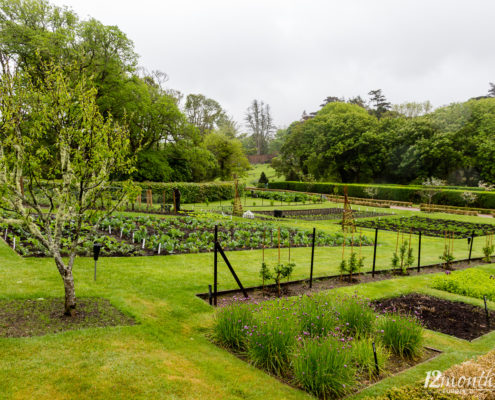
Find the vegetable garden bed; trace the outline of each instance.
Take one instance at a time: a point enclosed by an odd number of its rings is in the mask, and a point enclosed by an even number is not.
[[[101,256],[143,256],[209,252],[213,250],[214,231],[215,225],[219,225],[219,240],[223,248],[230,251],[269,248],[278,247],[278,234],[280,229],[280,247],[309,247],[312,242],[312,232],[298,229],[276,226],[270,223],[232,220],[215,215],[214,218],[202,217],[179,217],[166,219],[150,216],[139,216],[135,217],[117,216],[103,220],[98,227],[98,233],[94,236],[89,235],[90,221],[83,228],[82,232],[87,235],[84,244],[78,247],[78,255],[83,256],[91,256],[94,241],[103,244]],[[14,248],[20,255],[42,257],[48,254],[37,239],[31,237],[29,233],[20,226],[0,225],[0,233],[9,245]],[[315,246],[340,246],[345,239],[347,245],[351,245],[351,238],[344,238],[342,233],[329,234],[317,231]],[[67,249],[71,244],[71,226],[69,225],[63,230]],[[363,235],[361,245],[370,245],[371,241]]]
[[[356,226],[368,228],[377,228],[396,232],[399,231],[409,233],[417,233],[422,232],[423,235],[435,237],[444,237],[446,232],[454,233],[455,238],[466,238],[471,237],[472,233],[476,236],[482,236],[495,233],[495,225],[487,224],[473,223],[460,221],[441,219],[435,219],[416,216],[411,217],[389,218],[376,219],[363,221],[356,221]]]
[[[421,294],[413,293],[393,298],[383,299],[374,303],[377,308],[384,311],[393,312],[398,312],[403,314],[414,315],[421,319],[427,328],[436,331],[467,340],[472,340],[490,332],[495,326],[491,329],[487,326],[486,311],[482,308],[464,303],[451,301]],[[495,311],[489,311],[490,318],[495,325]]]

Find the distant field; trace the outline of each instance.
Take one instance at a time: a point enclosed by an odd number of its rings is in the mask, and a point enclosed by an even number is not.
[[[254,185],[258,182],[261,172],[265,172],[265,174],[270,182],[283,180],[283,177],[277,177],[275,171],[270,164],[253,164],[252,167],[253,167],[244,178],[241,178],[240,181],[249,185]]]

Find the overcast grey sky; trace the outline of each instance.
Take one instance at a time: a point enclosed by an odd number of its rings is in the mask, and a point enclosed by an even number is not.
[[[488,93],[488,82],[495,82],[495,0],[308,0],[304,1],[278,0],[194,0],[172,1],[132,0],[55,0],[54,4],[71,6],[82,18],[93,17],[108,25],[117,25],[134,42],[141,66],[166,72],[170,78],[167,85],[184,93],[202,93],[216,100],[241,123],[251,100],[256,98],[270,104],[275,121],[281,127],[299,118],[303,110],[315,111],[326,96],[366,96],[371,89],[382,88],[389,101],[395,103],[430,100],[435,107]]]

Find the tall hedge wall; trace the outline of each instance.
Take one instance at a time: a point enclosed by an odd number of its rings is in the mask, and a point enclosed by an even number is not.
[[[353,184],[294,182],[289,181],[285,182],[270,182],[268,185],[270,189],[277,189],[299,191],[315,193],[343,195],[344,186],[348,186],[348,195],[352,197],[371,198],[364,190],[369,187],[374,187],[379,189],[374,199],[402,201],[417,203],[424,202],[420,193],[423,187],[419,186],[402,186],[380,185]],[[442,205],[461,206],[465,206],[466,204],[462,197],[462,193],[470,190],[448,189],[438,189],[438,193],[433,198],[432,203]],[[468,206],[473,207],[495,209],[495,192],[482,192],[478,190],[472,190],[477,196],[476,200]]]
[[[173,189],[176,188],[180,189],[182,203],[195,203],[204,202],[206,199],[211,202],[214,201],[234,199],[234,185],[230,182],[194,183],[174,182],[170,183],[144,182],[136,182],[136,184],[143,188],[142,196],[145,197],[145,190],[152,189],[154,201],[162,201],[163,191],[165,191],[165,201],[171,203],[173,200]],[[239,192],[242,197],[245,186],[244,184],[239,184]]]

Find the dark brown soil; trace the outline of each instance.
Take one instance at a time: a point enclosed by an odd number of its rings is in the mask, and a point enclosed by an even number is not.
[[[292,282],[282,282],[281,297],[287,297],[313,293],[326,290],[366,283],[374,282],[396,278],[402,275],[397,275],[391,271],[384,273],[377,273],[374,278],[369,274],[354,275],[350,283],[348,276],[344,276],[342,279],[338,276],[317,278],[313,280],[312,288],[309,287],[309,281],[305,280]],[[258,287],[252,288],[246,288],[249,297],[245,300],[241,290],[230,290],[223,293],[220,291],[217,296],[217,302],[218,306],[225,306],[241,299],[246,302],[253,303],[257,303],[274,299],[279,297],[275,285],[271,285],[262,289]],[[443,272],[446,270],[440,265],[430,266],[422,267],[419,274],[416,269],[409,271],[409,276],[413,276]],[[485,262],[478,260],[472,260],[471,264],[464,261],[454,262],[452,270],[461,270],[478,265],[485,264]],[[206,301],[210,301],[208,294],[198,294],[199,297]]]
[[[64,300],[59,298],[49,299],[37,299],[7,300],[0,300],[0,337],[24,337],[39,336],[73,330],[88,328],[129,325],[135,325],[134,319],[126,315],[110,304],[109,300],[98,298],[85,298],[77,300],[77,313],[75,317],[63,316]]]
[[[413,293],[393,298],[385,299],[375,303],[377,309],[384,311],[395,311],[406,314],[414,315],[422,321],[427,328],[463,339],[472,340],[492,331],[487,326],[486,314],[484,308],[479,307],[460,302],[455,302],[421,294]],[[492,324],[491,329],[495,328],[495,312],[489,311]]]

